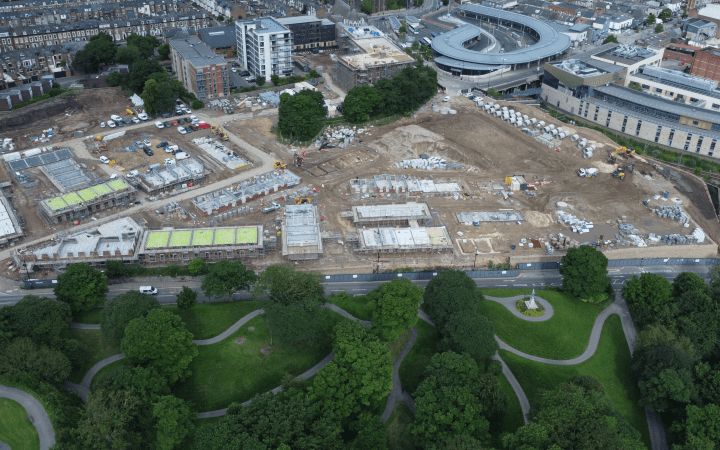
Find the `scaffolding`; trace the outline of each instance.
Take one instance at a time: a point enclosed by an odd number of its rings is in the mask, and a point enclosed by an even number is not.
[[[431,219],[431,214],[429,208],[426,203],[407,203],[403,204],[369,205],[352,206],[351,213],[345,215],[352,217],[354,224],[376,224],[380,223],[393,224],[408,224],[412,222],[426,224],[427,221]]]
[[[440,227],[393,228],[381,227],[370,229],[358,230],[357,239],[352,240],[354,251],[368,253],[429,252],[453,251],[454,247],[446,227]]]
[[[301,204],[299,205],[287,205],[285,209],[282,227],[282,236],[283,246],[282,255],[286,257],[290,260],[309,260],[318,259],[323,250],[321,233],[319,220],[319,216],[316,205],[308,204]]]

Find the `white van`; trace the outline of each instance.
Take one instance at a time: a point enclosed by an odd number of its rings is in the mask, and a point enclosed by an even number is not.
[[[183,152],[179,152],[175,154],[176,161],[177,159],[178,161],[190,158],[190,155],[187,153]]]
[[[158,291],[157,288],[150,286],[140,286],[139,288],[139,292],[145,294],[153,295],[157,295]]]

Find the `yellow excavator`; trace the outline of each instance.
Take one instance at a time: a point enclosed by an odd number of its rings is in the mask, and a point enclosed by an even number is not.
[[[311,202],[311,198],[307,197],[295,197],[295,203],[299,205],[300,204],[312,203]]]
[[[280,160],[276,160],[274,164],[274,168],[279,169],[284,169],[288,166],[287,165],[286,163],[282,163]]]
[[[216,135],[222,140],[227,142],[229,138],[221,127],[213,125],[211,128]]]
[[[612,176],[621,180],[624,180],[626,174],[625,173],[624,169],[619,167],[612,173]]]
[[[611,163],[614,163],[613,164],[617,161],[617,157],[620,156],[627,158],[631,158],[634,153],[635,155],[635,151],[631,146],[630,148],[626,147],[622,146],[624,147],[618,147],[610,157]]]

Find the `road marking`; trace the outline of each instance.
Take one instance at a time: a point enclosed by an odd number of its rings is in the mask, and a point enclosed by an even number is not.
[[[546,284],[544,283],[534,283],[533,286],[543,286]]]
[[[502,285],[497,285],[495,286],[505,287],[509,285],[504,284]]]
[[[516,284],[513,286],[528,286],[525,284]]]
[[[352,289],[352,291],[367,291],[367,289]]]

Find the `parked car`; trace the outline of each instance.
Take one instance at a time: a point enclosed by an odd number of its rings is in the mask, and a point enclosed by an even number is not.
[[[208,129],[212,127],[208,124],[204,122],[199,122],[201,123],[197,124],[198,128],[201,129]]]
[[[117,126],[115,122],[113,121],[108,121],[107,123],[108,127],[113,128],[115,128]]]
[[[163,123],[164,127],[166,128],[170,128],[172,126],[170,122],[166,121],[164,122]]]
[[[171,125],[176,127],[177,125],[178,127],[178,123],[177,121],[173,121],[172,120]]]
[[[187,114],[192,114],[192,110],[186,107],[182,108],[184,109],[184,113]]]
[[[106,157],[104,156],[100,156],[99,159],[102,163],[109,164],[110,160]]]
[[[175,152],[175,157],[178,161],[190,158],[190,156],[188,153],[182,152],[177,152],[176,154]]]
[[[190,118],[191,122],[193,122],[194,123],[199,121],[199,120],[196,115],[191,115]]]
[[[237,73],[237,69],[234,67],[232,67],[231,70],[233,73]]]
[[[155,125],[158,129],[163,129],[164,127],[163,123],[158,121],[157,122],[156,120]]]
[[[160,143],[156,145],[156,148],[161,148],[165,147],[169,145],[167,141],[161,141]]]
[[[268,206],[261,209],[262,212],[267,214],[268,213],[272,212],[281,208],[282,206],[279,204],[275,202],[272,203],[272,204]]]
[[[136,141],[134,142],[136,147],[138,148],[142,148],[144,144],[142,144],[144,143],[140,141]]]
[[[164,164],[167,166],[168,165],[172,165],[176,164],[176,160],[172,158],[167,158],[164,160]]]
[[[119,121],[114,122],[116,123],[118,127],[122,127],[124,126],[124,122],[121,120]]]
[[[100,125],[101,128],[105,128],[106,126],[105,122],[101,122]]]
[[[189,134],[193,132],[192,128],[189,127],[191,126],[187,126],[186,128],[185,126],[185,130],[186,134]]]
[[[140,286],[139,288],[139,292],[143,294],[156,295],[157,295],[158,291],[157,288],[150,286]]]
[[[133,124],[132,123],[132,121],[128,119],[124,118],[121,120],[127,125]]]
[[[143,142],[144,145],[148,147],[151,147],[151,142],[147,139],[146,138]]]
[[[143,112],[143,113],[138,114],[138,118],[143,121],[147,121],[149,118],[147,114]]]
[[[141,120],[139,118],[135,117],[133,117],[131,121],[133,121],[131,122],[137,124],[141,123]]]
[[[186,134],[185,128],[181,126],[177,128],[179,133],[184,135],[185,134]]]
[[[245,70],[244,70],[240,72],[240,76],[245,77],[251,76],[250,75],[249,71]]]
[[[111,115],[111,120],[116,121],[116,122],[120,120],[121,120],[123,119],[119,116],[115,115]]]
[[[139,175],[139,171],[137,170],[132,170],[126,175],[128,179],[129,178],[133,178]]]
[[[180,149],[179,148],[177,145],[169,145],[170,146],[166,146],[164,149],[166,153],[172,153]]]
[[[144,147],[143,146],[143,151],[149,156],[153,156],[154,153],[153,152],[150,148]]]
[[[250,76],[246,78],[245,77],[245,81],[249,83],[255,83],[257,78]]]
[[[180,125],[185,123],[185,119],[183,118],[179,118],[178,120],[177,118],[177,123]]]

